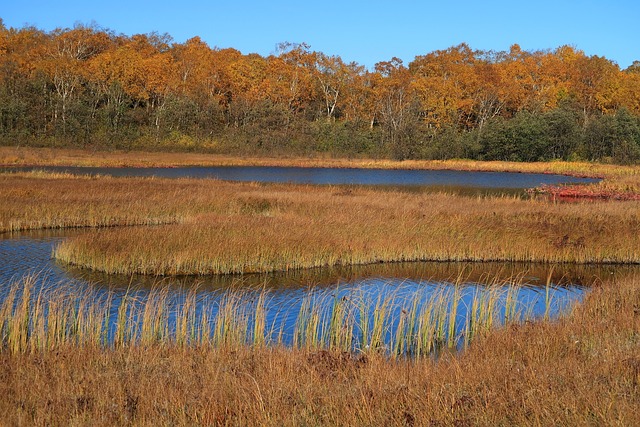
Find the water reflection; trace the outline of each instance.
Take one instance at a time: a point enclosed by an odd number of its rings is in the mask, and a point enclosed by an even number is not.
[[[65,277],[80,281],[99,284],[112,289],[126,289],[134,282],[140,289],[152,289],[164,284],[169,284],[173,287],[187,289],[195,286],[204,291],[219,291],[227,289],[252,288],[266,289],[281,292],[294,289],[325,288],[374,280],[382,281],[386,283],[433,282],[491,283],[509,280],[518,280],[533,288],[545,286],[548,279],[555,286],[571,286],[588,287],[604,278],[619,277],[626,271],[636,271],[636,267],[622,267],[606,265],[572,265],[552,266],[540,264],[487,262],[482,263],[448,262],[399,262],[365,265],[326,267],[260,274],[197,276],[158,277],[141,275],[128,276],[107,274],[69,267],[64,267]]]
[[[112,320],[116,318],[122,297],[126,294],[134,306],[142,304],[159,289],[166,289],[167,309],[174,313],[179,313],[188,297],[196,295],[198,317],[205,311],[210,318],[215,317],[224,300],[231,295],[239,295],[249,304],[262,298],[267,323],[277,335],[271,338],[288,344],[294,341],[294,330],[306,303],[326,304],[319,311],[330,320],[331,314],[327,311],[339,301],[366,301],[371,316],[380,300],[392,301],[389,311],[390,322],[398,322],[404,312],[420,307],[439,293],[449,293],[447,305],[458,304],[456,334],[463,334],[475,301],[497,290],[500,306],[497,316],[504,317],[509,309],[508,296],[511,291],[517,302],[518,315],[523,318],[557,315],[582,298],[587,288],[602,280],[621,279],[626,275],[638,273],[638,267],[566,265],[555,266],[535,264],[505,263],[395,263],[302,270],[284,273],[231,276],[159,278],[144,276],[123,276],[99,274],[58,265],[51,257],[53,246],[71,234],[82,232],[65,230],[0,235],[0,300],[4,300],[8,291],[8,284],[30,274],[36,274],[35,293],[43,288],[81,295],[92,294],[97,300],[108,294]],[[115,325],[111,324],[109,335],[113,336]],[[353,306],[354,314],[359,306]],[[393,331],[393,324],[387,328]]]

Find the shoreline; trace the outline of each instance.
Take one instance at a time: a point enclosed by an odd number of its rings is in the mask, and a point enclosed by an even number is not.
[[[145,168],[160,167],[169,168],[174,167],[243,166],[336,168],[398,170],[441,170],[487,172],[559,174],[578,177],[602,179],[607,177],[606,169],[631,169],[633,167],[584,162],[527,162],[485,161],[461,159],[443,160],[408,160],[304,157],[245,157],[214,154],[174,152],[124,151],[98,151],[58,148],[23,148],[0,146],[0,167],[26,167],[49,166],[90,167],[122,167]]]

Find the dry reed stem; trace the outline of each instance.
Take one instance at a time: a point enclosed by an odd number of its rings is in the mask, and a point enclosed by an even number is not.
[[[461,283],[407,290],[403,286],[391,285],[381,288],[372,296],[361,289],[341,290],[338,286],[322,291],[311,289],[303,296],[299,311],[293,320],[278,322],[276,311],[290,311],[292,307],[269,308],[269,290],[228,290],[221,294],[198,294],[195,287],[182,294],[170,291],[169,285],[153,287],[148,294],[128,291],[121,296],[112,291],[70,290],[64,285],[38,284],[37,276],[30,275],[17,282],[2,285],[8,288],[7,297],[0,305],[0,350],[15,353],[51,350],[69,345],[111,346],[119,348],[135,345],[188,346],[212,345],[218,347],[281,345],[285,342],[300,348],[336,350],[361,353],[382,352],[391,357],[427,357],[445,347],[454,348],[495,327],[528,320],[531,316],[525,311],[510,308],[507,295],[519,293],[522,284],[511,279],[494,283],[486,289],[473,289],[473,308],[459,304],[462,297]],[[468,319],[466,328],[455,321],[462,317]],[[507,315],[509,310],[516,314]]]

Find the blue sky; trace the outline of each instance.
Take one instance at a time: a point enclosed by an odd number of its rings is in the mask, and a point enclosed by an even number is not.
[[[640,57],[640,0],[549,0],[531,1],[505,0],[411,1],[364,1],[318,2],[274,0],[268,1],[227,0],[223,1],[190,0],[176,1],[88,1],[51,1],[7,0],[0,10],[5,26],[18,28],[29,25],[48,31],[58,28],[73,27],[76,23],[97,25],[127,35],[152,32],[169,33],[179,43],[198,35],[212,47],[233,47],[244,53],[272,54],[278,42],[308,43],[312,50],[340,56],[347,62],[354,61],[371,69],[376,62],[398,57],[408,64],[417,56],[465,42],[475,49],[490,50],[508,50],[510,45],[517,43],[525,50],[553,49],[562,45],[572,45],[590,55],[603,56],[616,62],[623,70]]]

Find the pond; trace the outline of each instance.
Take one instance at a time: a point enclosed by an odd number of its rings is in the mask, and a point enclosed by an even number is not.
[[[343,168],[238,166],[204,167],[197,166],[168,168],[152,167],[148,168],[118,167],[78,167],[49,166],[45,167],[22,167],[0,168],[0,171],[18,171],[41,170],[64,173],[129,177],[198,178],[209,178],[233,181],[330,185],[358,185],[398,187],[410,188],[427,191],[441,191],[462,194],[522,194],[524,189],[547,185],[599,182],[599,179],[574,177],[554,174],[496,172],[455,171],[451,170],[419,170]]]
[[[68,295],[74,311],[88,298],[104,305],[107,342],[117,341],[123,323],[128,327],[130,340],[140,340],[145,328],[142,321],[155,301],[164,307],[165,326],[154,333],[178,339],[178,324],[188,318],[194,329],[198,317],[201,340],[210,335],[229,338],[221,330],[237,330],[242,322],[241,340],[257,341],[257,327],[261,325],[260,340],[291,345],[340,346],[351,349],[378,345],[398,353],[432,352],[439,346],[460,347],[487,324],[558,316],[582,298],[588,287],[601,278],[627,274],[625,268],[555,266],[494,263],[396,263],[303,270],[285,273],[233,276],[159,278],[140,276],[126,277],[91,273],[58,264],[50,257],[55,245],[82,230],[0,234],[0,305],[10,297],[11,285],[30,277],[32,295]],[[524,189],[546,184],[589,183],[598,180],[549,174],[416,170],[393,170],[285,167],[179,167],[175,168],[23,167],[0,169],[4,171],[42,170],[76,174],[176,178],[211,178],[220,180],[327,185],[361,185],[415,191],[443,191],[461,194],[524,194]],[[221,329],[220,324],[228,321],[224,316],[236,319]],[[198,334],[192,331],[191,340]]]
[[[435,341],[426,347],[435,350],[436,344],[462,347],[474,332],[473,326],[489,311],[497,323],[510,317],[516,321],[557,316],[582,299],[588,287],[602,278],[616,278],[635,273],[637,269],[607,266],[558,266],[496,263],[397,263],[305,270],[287,273],[237,276],[157,278],[140,276],[126,277],[96,274],[59,265],[51,257],[52,249],[58,242],[80,231],[69,230],[0,234],[0,303],[7,298],[11,283],[30,275],[34,278],[32,294],[63,291],[73,295],[87,295],[108,305],[108,341],[116,339],[118,319],[124,297],[128,299],[127,317],[133,331],[138,330],[147,302],[162,295],[162,304],[167,306],[167,321],[173,329],[191,297],[194,317],[212,319],[229,309],[230,300],[237,297],[233,312],[244,319],[245,332],[254,330],[257,321],[256,312],[263,312],[265,340],[290,345],[308,345],[313,339],[328,347],[336,338],[332,332],[347,327],[354,338],[344,345],[350,348],[361,348],[375,342],[373,327],[381,310],[386,316],[380,323],[380,344],[397,352],[416,353],[416,335],[427,334]],[[432,326],[414,330],[427,317]],[[439,339],[436,332],[450,329],[448,337]],[[176,330],[166,333],[175,338]],[[340,327],[330,326],[339,320]],[[341,317],[336,320],[336,309]]]

